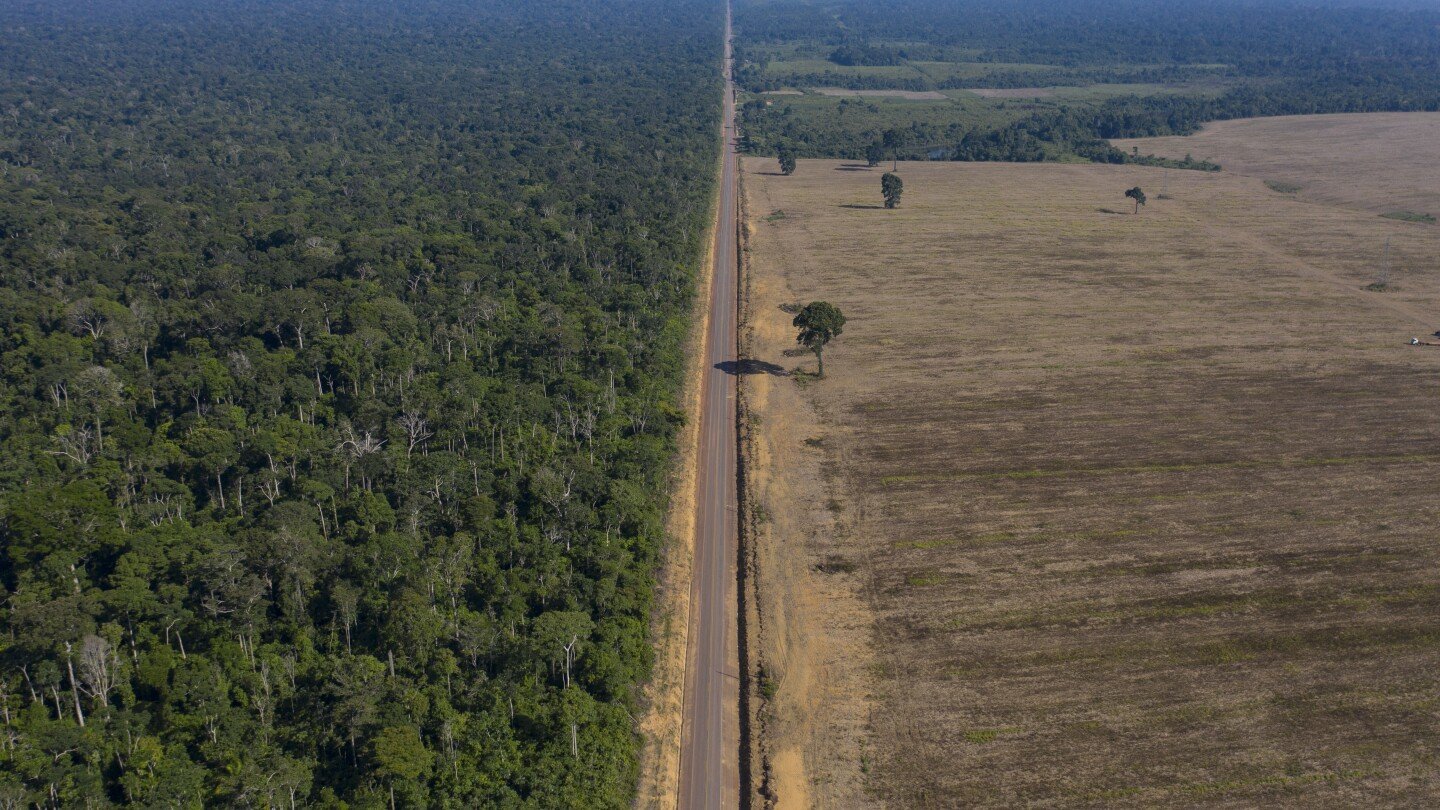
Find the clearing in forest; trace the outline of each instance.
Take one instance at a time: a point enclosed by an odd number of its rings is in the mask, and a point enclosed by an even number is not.
[[[871,89],[852,89],[828,87],[812,88],[812,92],[825,96],[836,97],[873,97],[880,98],[889,97],[913,100],[944,100],[948,97],[938,91],[931,90],[923,91],[888,89],[877,90]]]
[[[801,161],[794,176],[773,175],[773,160],[747,165],[750,279],[745,394],[751,430],[760,618],[751,648],[762,671],[762,750],[782,806],[1057,806],[1437,804],[1439,800],[1440,552],[1433,539],[1440,520],[1440,350],[1403,345],[1440,327],[1440,230],[1277,194],[1256,177],[1115,166],[902,163],[903,206],[881,210],[879,170],[837,161]],[[826,353],[826,380],[813,380],[814,357],[797,355],[786,304],[821,299],[839,305],[850,321]],[[1388,292],[1368,291],[1390,239]],[[1150,201],[1136,216],[1122,192],[1139,184]]]
[[[1300,199],[1362,209],[1381,214],[1410,213],[1440,217],[1440,112],[1313,115],[1234,120],[1211,123],[1196,135],[1116,140],[1111,143],[1126,152],[1138,147],[1139,153],[1178,158],[1188,154],[1220,164],[1226,171],[1264,179],[1281,191],[1295,193]]]

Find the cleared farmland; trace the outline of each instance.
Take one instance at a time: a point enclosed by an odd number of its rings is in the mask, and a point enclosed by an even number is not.
[[[1298,199],[1242,176],[1103,166],[901,163],[906,192],[900,210],[879,209],[879,171],[835,161],[802,161],[794,177],[774,175],[772,160],[747,162],[750,277],[745,394],[753,440],[759,618],[752,648],[763,671],[762,748],[780,806],[1332,805],[1362,803],[1433,805],[1440,800],[1440,552],[1434,543],[1440,520],[1440,349],[1402,345],[1440,327],[1440,230]],[[796,355],[785,304],[821,299],[840,305],[851,321],[826,354],[827,379],[813,380],[814,358]],[[1121,192],[1140,184],[1151,204],[1134,216]],[[1388,292],[1369,292],[1390,239]]]
[[[1117,140],[1113,143],[1122,150],[1179,158],[1187,154],[1219,163],[1229,172],[1257,177],[1295,193],[1299,199],[1358,208],[1380,214],[1404,212],[1440,216],[1440,170],[1440,112],[1295,116],[1215,122],[1193,136]]]

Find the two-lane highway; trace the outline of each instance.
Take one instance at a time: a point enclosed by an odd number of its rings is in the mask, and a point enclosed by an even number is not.
[[[682,810],[715,810],[739,806],[739,704],[736,572],[737,554],[737,463],[735,379],[720,367],[735,360],[737,349],[737,159],[735,143],[735,96],[732,78],[730,12],[727,4],[723,68],[725,80],[723,115],[724,138],[718,215],[714,234],[712,282],[709,292],[709,326],[705,342],[697,468],[696,528],[680,766],[679,805]]]

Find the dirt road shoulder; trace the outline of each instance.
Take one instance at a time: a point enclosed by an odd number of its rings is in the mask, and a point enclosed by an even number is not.
[[[745,185],[742,174],[741,272],[742,276],[741,357],[747,360],[740,381],[742,476],[742,546],[746,573],[752,763],[755,807],[789,808],[878,806],[864,788],[874,690],[873,621],[862,595],[865,586],[852,561],[851,527],[858,516],[844,473],[839,427],[823,413],[826,382],[804,374],[815,369],[813,356],[793,356],[792,316],[781,307],[796,302],[782,272],[784,255],[754,255],[750,237],[758,227],[804,227],[773,211],[758,184]],[[754,161],[747,158],[744,168],[753,171]]]

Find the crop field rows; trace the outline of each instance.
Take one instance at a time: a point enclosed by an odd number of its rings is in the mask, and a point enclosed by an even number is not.
[[[827,379],[804,384],[807,413],[762,413],[761,440],[779,449],[813,434],[825,448],[770,474],[776,479],[839,478],[832,524],[767,540],[811,560],[809,579],[776,587],[827,588],[847,579],[871,613],[869,629],[825,630],[823,616],[799,617],[830,633],[814,669],[875,650],[850,687],[875,703],[861,744],[847,748],[797,731],[786,743],[802,753],[813,794],[827,796],[815,777],[843,769],[837,751],[864,751],[864,800],[901,807],[1274,802],[1297,805],[1435,800],[1440,594],[1434,533],[1440,513],[1440,422],[1434,407],[1440,351],[1402,345],[1440,326],[1440,230],[1293,199],[1252,178],[1132,167],[902,164],[905,200],[896,212],[865,207],[878,201],[879,174],[832,161],[803,161],[794,177],[751,172],[752,253],[758,290],[754,319],[783,322],[778,303],[824,299],[841,306],[851,322],[827,354]],[[785,328],[757,326],[756,359],[813,369],[813,361],[785,357]],[[1385,240],[1391,240],[1389,292],[1369,292]],[[1120,192],[1138,183],[1150,191],[1151,203],[1135,216]],[[782,515],[804,507],[776,489],[767,510]]]

